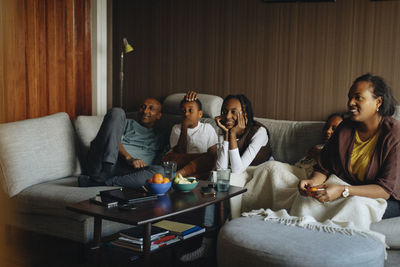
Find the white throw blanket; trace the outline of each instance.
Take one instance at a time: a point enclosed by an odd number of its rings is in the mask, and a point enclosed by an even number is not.
[[[370,224],[381,220],[387,205],[385,199],[375,199],[364,197],[353,196],[346,198],[339,198],[331,202],[322,203],[313,198],[301,196],[297,188],[299,180],[307,178],[305,170],[291,165],[275,161],[270,161],[250,170],[252,178],[251,181],[247,176],[245,187],[249,190],[242,196],[242,211],[253,211],[243,213],[242,216],[251,216],[258,215],[265,216],[265,220],[271,220],[290,225],[295,225],[306,228],[329,232],[339,232],[347,234],[358,233],[364,235],[369,235],[385,244],[385,235],[370,230]],[[328,179],[326,183],[346,185],[346,183],[335,175],[331,175]]]

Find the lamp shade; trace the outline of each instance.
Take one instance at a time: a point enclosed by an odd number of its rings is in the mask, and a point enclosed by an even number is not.
[[[124,48],[124,52],[127,53],[128,53],[134,50],[134,49],[128,42],[126,38],[123,38]]]

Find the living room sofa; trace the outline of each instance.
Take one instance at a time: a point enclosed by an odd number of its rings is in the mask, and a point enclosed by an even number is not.
[[[232,220],[223,226],[219,234],[217,253],[219,267],[232,266],[350,266],[381,266],[384,256],[381,250],[373,240],[364,238],[356,235],[344,246],[347,236],[342,234],[335,234],[332,243],[325,233],[317,231],[311,234],[309,230],[272,222],[266,222],[261,218],[241,217]],[[254,118],[268,128],[272,150],[272,155],[275,160],[287,163],[294,164],[305,155],[312,146],[322,142],[322,130],[325,122],[319,121],[296,121],[278,120],[263,118]],[[387,250],[388,260],[384,262],[385,266],[400,266],[400,216],[395,218],[385,219],[371,225],[371,229],[385,235],[387,245],[391,248]],[[400,106],[398,106],[394,115],[395,119],[400,120]],[[339,247],[344,254],[328,253]],[[295,251],[294,255],[283,254],[284,249]],[[363,257],[369,264],[356,264],[357,260],[363,261]],[[306,250],[314,245],[319,249],[313,251]],[[376,260],[377,255],[382,256]],[[330,256],[325,258],[326,254]],[[361,251],[365,253],[357,253]]]
[[[20,121],[0,124],[0,182],[5,193],[10,197],[13,208],[12,216],[4,218],[9,225],[35,232],[68,239],[85,244],[93,240],[93,218],[70,211],[66,209],[67,205],[85,200],[95,196],[99,191],[114,188],[109,186],[91,187],[78,187],[77,178],[84,166],[85,155],[103,120],[103,116],[79,116],[72,122],[67,113],[57,113],[48,116]],[[180,113],[179,104],[185,94],[174,94],[167,97],[163,103],[163,115],[157,126],[166,129],[171,129],[174,124],[180,122]],[[203,121],[212,123],[216,128],[213,118],[219,114],[223,99],[216,96],[201,94],[199,97],[203,104]],[[103,220],[102,227],[102,235],[106,236],[132,226]],[[126,115],[134,118],[137,112]]]
[[[14,216],[8,218],[8,223],[23,229],[86,243],[90,242],[93,237],[93,218],[70,211],[66,209],[66,205],[85,200],[96,195],[100,191],[111,187],[92,187],[84,188],[78,187],[77,178],[84,166],[83,159],[91,141],[95,136],[101,124],[103,116],[80,116],[71,122],[69,116],[65,113],[58,113],[40,118],[0,124],[0,180],[4,190],[11,199],[13,204]],[[269,129],[274,160],[293,164],[305,155],[309,148],[321,142],[324,122],[320,121],[290,121],[261,118],[255,118]],[[400,217],[387,219],[372,225],[372,229],[386,235],[387,244],[394,250],[400,249]],[[163,104],[163,115],[157,126],[169,129],[180,120],[179,102],[184,94],[175,94],[167,97]],[[212,124],[216,128],[213,118],[219,114],[222,101],[221,97],[209,95],[200,95],[199,97],[203,104],[204,121]],[[103,221],[103,235],[108,235],[130,226],[113,222]],[[134,117],[137,113],[131,113],[127,117]],[[400,120],[398,111],[394,116]]]

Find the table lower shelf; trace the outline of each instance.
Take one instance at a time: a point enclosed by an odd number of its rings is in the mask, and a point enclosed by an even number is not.
[[[98,246],[91,249],[92,256],[98,261],[103,264],[110,263],[124,266],[130,264],[134,263],[139,265],[144,263],[143,253],[131,250],[131,249],[121,247],[111,244],[111,240],[115,239],[116,235],[104,238],[103,241]],[[209,235],[214,235],[217,229],[213,227],[204,232],[186,239],[159,248],[151,251],[152,259],[152,265],[157,266],[157,262],[163,264],[159,266],[176,266],[178,255],[189,252],[198,248],[201,244],[202,237],[206,234]]]

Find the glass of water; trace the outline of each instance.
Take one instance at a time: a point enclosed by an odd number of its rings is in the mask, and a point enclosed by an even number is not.
[[[217,170],[217,190],[221,192],[225,192],[229,190],[230,182],[230,178],[231,170],[229,169],[219,169],[221,170]]]
[[[175,178],[176,174],[177,166],[177,162],[173,161],[167,161],[163,162],[164,171],[165,173],[165,177],[167,177],[171,180]]]

